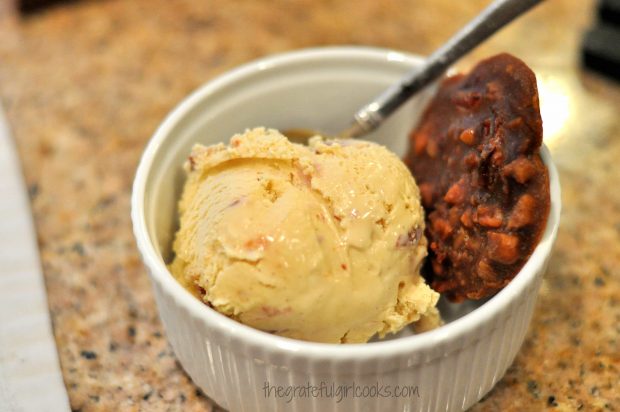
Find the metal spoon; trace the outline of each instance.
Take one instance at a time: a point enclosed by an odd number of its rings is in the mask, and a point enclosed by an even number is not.
[[[423,65],[410,71],[397,83],[391,86],[369,103],[360,108],[354,115],[354,120],[351,126],[337,134],[338,137],[347,138],[360,137],[376,129],[397,109],[412,96],[443,74],[454,62],[481,43],[501,28],[543,0],[497,0],[492,3],[425,60]],[[282,132],[290,138],[298,141],[321,133],[307,129],[290,129]]]

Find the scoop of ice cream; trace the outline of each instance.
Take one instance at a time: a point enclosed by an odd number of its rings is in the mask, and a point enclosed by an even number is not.
[[[424,317],[435,319],[438,294],[428,287],[419,273],[421,263],[426,254],[423,211],[417,186],[405,165],[384,147],[365,141],[327,141],[314,137],[308,146],[294,144],[275,130],[257,128],[234,136],[228,145],[194,146],[186,166],[188,176],[179,205],[180,225],[173,246],[176,257],[170,267],[177,279],[216,310],[249,326],[287,337],[320,342],[365,342],[376,333],[382,337]]]

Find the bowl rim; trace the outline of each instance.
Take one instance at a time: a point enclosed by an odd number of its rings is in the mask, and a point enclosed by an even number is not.
[[[391,340],[356,344],[339,344],[304,341],[271,334],[240,323],[221,314],[202,303],[176,281],[157,252],[148,232],[144,209],[146,186],[154,166],[154,158],[178,122],[201,101],[217,90],[264,70],[281,70],[300,63],[313,63],[355,58],[372,61],[387,61],[402,62],[413,66],[422,62],[422,57],[398,50],[361,46],[331,46],[302,49],[268,56],[249,62],[222,74],[205,83],[184,99],[168,114],[149,141],[139,162],[134,181],[131,199],[131,219],[138,248],[149,271],[152,281],[156,282],[193,316],[222,334],[271,351],[281,351],[290,355],[337,360],[373,358],[371,359],[385,359],[420,351],[430,350],[440,345],[458,340],[504,311],[520,296],[526,292],[544,266],[556,237],[560,219],[561,201],[560,184],[557,170],[545,145],[541,146],[541,157],[549,171],[551,204],[546,228],[537,247],[519,272],[508,285],[482,305],[466,315],[436,329],[423,333]]]

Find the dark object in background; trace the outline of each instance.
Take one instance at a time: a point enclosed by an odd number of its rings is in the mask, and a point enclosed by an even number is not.
[[[620,81],[620,0],[601,0],[598,5],[598,20],[593,28],[588,31],[584,36],[582,47],[582,62],[585,67]]]
[[[16,0],[17,9],[23,14],[28,14],[38,12],[50,6],[59,4],[64,3],[73,3],[78,0]]]
[[[600,73],[614,78],[620,81],[620,28],[608,25],[599,25],[586,33],[583,43],[582,58],[585,66]]]
[[[603,0],[599,2],[598,11],[598,15],[601,22],[608,23],[617,27],[620,27],[620,0]]]

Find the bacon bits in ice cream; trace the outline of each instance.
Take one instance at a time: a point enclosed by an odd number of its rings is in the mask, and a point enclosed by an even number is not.
[[[215,310],[244,324],[274,334],[308,341],[341,343],[366,342],[375,334],[382,337],[415,322],[438,319],[436,305],[438,297],[420,275],[420,267],[427,252],[427,242],[424,236],[424,216],[418,188],[408,169],[396,156],[380,145],[364,141],[311,139],[308,146],[294,144],[276,130],[257,128],[232,137],[229,145],[194,146],[186,166],[187,178],[179,205],[180,225],[173,246],[175,258],[170,267],[176,278]]]

